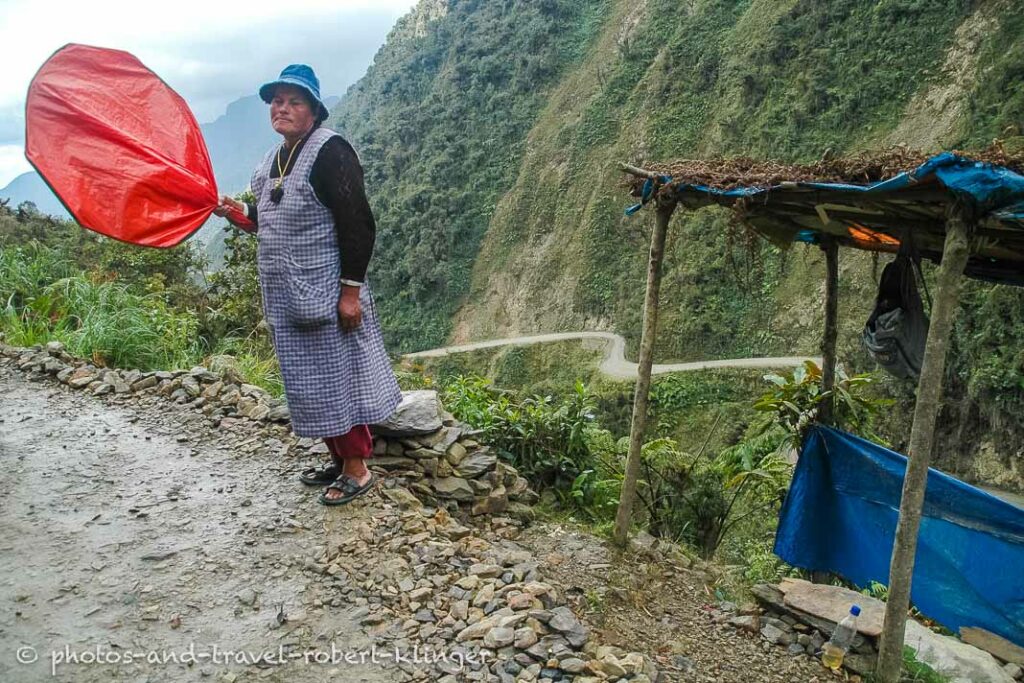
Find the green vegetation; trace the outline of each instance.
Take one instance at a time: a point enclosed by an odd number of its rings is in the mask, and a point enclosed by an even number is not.
[[[593,405],[582,383],[577,383],[570,397],[557,401],[549,396],[514,397],[505,392],[495,392],[487,380],[480,378],[455,377],[443,388],[442,403],[455,415],[476,428],[485,430],[485,438],[525,476],[535,488],[564,492],[587,464],[591,456],[586,437],[587,430],[593,418]]]
[[[364,79],[350,90],[329,122],[350,137],[359,150],[379,227],[376,265],[371,276],[380,297],[381,320],[387,337],[397,352],[441,346],[449,333],[453,313],[468,289],[470,271],[500,192],[511,183],[525,144],[526,136],[551,86],[581,59],[593,34],[600,27],[607,2],[580,0],[515,0],[505,3],[468,0],[449,3],[430,20],[431,2],[399,22]]]
[[[90,359],[95,365],[145,369],[188,368],[212,354],[228,353],[236,357],[246,379],[279,395],[282,390],[278,369],[261,319],[255,271],[255,241],[237,233],[230,236],[226,269],[212,276],[212,282],[199,282],[195,275],[203,271],[203,260],[189,242],[172,249],[143,249],[98,236],[73,224],[39,215],[29,203],[14,210],[0,202],[0,332],[7,343],[25,346],[61,340],[72,354]]]
[[[432,16],[424,9],[398,26],[368,74],[345,100],[333,122],[352,137],[363,155],[370,192],[382,226],[378,282],[387,337],[399,351],[443,345],[454,317],[461,336],[482,340],[514,331],[556,331],[604,326],[626,335],[633,358],[638,345],[651,212],[623,219],[627,198],[617,162],[740,155],[804,162],[903,142],[930,150],[984,146],[997,136],[1023,142],[1020,100],[1023,92],[1021,13],[959,0],[901,2],[785,0],[781,2],[696,2],[682,11],[670,0],[563,2],[454,2]],[[675,216],[669,235],[656,356],[658,361],[819,352],[823,261],[815,248],[797,247],[785,253],[736,229],[726,212],[710,209]],[[1024,435],[1001,427],[1024,396],[1015,322],[1018,308],[1003,317],[978,316],[962,326],[951,367],[947,411],[957,411],[950,453],[975,452],[989,440],[1002,453],[1019,452]],[[854,374],[874,369],[857,338],[873,304],[875,265],[868,256],[843,252],[840,307],[840,358]],[[899,448],[909,425],[911,392],[898,382],[882,381],[871,390],[899,401],[879,424],[879,434]],[[987,285],[972,285],[967,303],[1001,311],[1021,302],[1018,293]],[[950,468],[963,464],[963,457],[938,464]],[[987,329],[981,336],[968,326],[976,321]]]
[[[638,525],[655,536],[682,543],[704,558],[717,557],[740,569],[740,583],[776,579],[792,570],[771,554],[776,516],[792,472],[789,456],[824,400],[835,400],[835,423],[863,436],[874,435],[876,418],[889,401],[870,395],[871,377],[839,375],[833,394],[819,392],[821,370],[810,362],[790,373],[766,375],[756,382],[742,373],[706,372],[680,373],[660,378],[653,389],[652,426],[642,450],[642,473],[638,490]],[[482,436],[539,488],[553,494],[563,512],[583,518],[600,530],[610,527],[619,501],[629,436],[608,428],[620,415],[602,408],[602,404],[630,404],[625,384],[596,382],[588,387],[577,379],[573,390],[560,395],[538,395],[496,386],[480,376],[426,374],[415,385],[439,385],[446,406],[459,418],[484,431]],[[462,357],[460,369],[472,368],[474,361],[493,368],[494,350],[485,355],[475,352],[446,358],[444,367],[452,368],[452,359]],[[658,432],[687,428],[685,443]],[[755,403],[750,396],[768,389]]]

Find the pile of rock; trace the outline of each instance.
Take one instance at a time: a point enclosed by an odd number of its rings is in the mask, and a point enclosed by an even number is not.
[[[405,392],[402,403],[388,421],[372,427],[375,434],[373,466],[391,476],[425,502],[476,515],[505,514],[522,521],[532,518],[532,505],[539,499],[525,478],[475,438],[479,434],[443,410],[435,391]],[[230,356],[213,356],[208,367],[199,366],[186,370],[148,372],[103,368],[69,355],[59,341],[31,348],[0,346],[0,355],[12,360],[19,369],[39,377],[51,377],[74,389],[122,400],[158,396],[204,415],[214,426],[235,427],[239,421],[258,423],[268,428],[274,437],[285,436],[290,417],[287,405],[259,387],[244,383],[236,362]],[[295,439],[294,444],[301,450],[326,453],[326,447],[316,439]]]
[[[793,656],[819,656],[822,645],[828,640],[836,625],[849,611],[852,604],[861,606],[857,633],[850,651],[844,659],[843,666],[859,677],[872,673],[877,661],[877,648],[886,606],[882,601],[845,588],[786,578],[780,585],[762,584],[754,586],[752,591],[758,603],[740,608],[730,603],[722,603],[713,617],[714,621],[730,625],[738,630],[760,635],[766,649],[775,646],[784,648]],[[1020,667],[1014,662],[999,663],[991,654],[957,639],[937,634],[912,619],[907,621],[905,643],[917,652],[917,658],[953,683],[1012,683],[1023,678]]]
[[[345,537],[323,548],[304,568],[322,575],[341,594],[339,603],[360,605],[359,621],[378,642],[390,642],[406,652],[417,646],[422,653],[444,653],[432,672],[409,670],[413,677],[451,683],[458,681],[519,681],[595,683],[606,681],[658,682],[667,680],[648,656],[592,642],[588,628],[578,619],[559,590],[546,580],[534,554],[500,538],[492,542],[458,523],[445,509],[428,506],[397,488],[386,488],[383,493],[395,503],[396,512],[377,510],[363,522],[348,521],[340,531]],[[368,564],[363,558],[381,557],[384,549],[389,560]]]

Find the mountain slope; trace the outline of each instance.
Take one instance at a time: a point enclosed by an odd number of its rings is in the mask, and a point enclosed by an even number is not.
[[[617,0],[598,3],[426,0],[395,29],[365,78],[344,97],[334,122],[360,149],[381,231],[373,275],[390,346],[405,351],[490,338],[579,329],[606,329],[626,336],[633,358],[639,335],[651,217],[648,212],[626,219],[621,212],[629,202],[617,163],[737,154],[799,162],[902,143],[927,150],[988,145],[996,136],[1020,145],[1024,118],[1024,3],[1019,0],[881,0],[694,0]],[[721,211],[677,212],[669,235],[656,361],[817,353],[822,323],[823,266],[819,252],[800,246],[783,253],[750,239]],[[1007,428],[1024,405],[1024,298],[1019,291],[970,283],[949,374],[952,405],[970,413],[949,448],[974,453],[986,447],[1005,462],[1023,448],[1024,432]],[[871,367],[857,336],[873,301],[876,263],[863,253],[842,253],[840,359],[867,370]],[[892,382],[886,393],[911,400],[910,389]],[[903,409],[892,412],[894,421],[907,419]]]
[[[451,317],[468,289],[470,272],[499,195],[511,185],[522,156],[526,135],[546,101],[548,89],[579,62],[609,3],[602,0],[426,0],[397,24],[365,77],[345,95],[329,124],[350,137],[362,159],[380,230],[371,277],[378,291],[382,319],[396,350],[440,346],[449,334]]]
[[[34,203],[37,209],[42,213],[62,218],[71,218],[60,202],[38,174],[34,171],[29,171],[18,176],[0,190],[0,199],[6,199],[10,201],[10,206],[15,207],[25,201]]]

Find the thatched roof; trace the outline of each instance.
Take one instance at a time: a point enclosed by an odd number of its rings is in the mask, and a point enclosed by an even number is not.
[[[897,148],[878,154],[824,160],[808,165],[790,165],[746,159],[694,160],[648,165],[642,170],[633,168],[632,193],[647,201],[655,196],[670,197],[689,209],[715,204],[732,207],[743,223],[782,248],[796,241],[816,243],[829,234],[845,246],[872,251],[896,252],[907,239],[924,258],[939,261],[942,253],[947,213],[952,205],[966,206],[976,220],[977,246],[965,272],[968,276],[1024,286],[1024,153],[1009,154],[999,145],[979,152],[930,155]]]
[[[822,159],[812,164],[787,164],[769,160],[757,160],[745,157],[643,163],[641,167],[654,173],[671,177],[673,182],[704,186],[725,190],[741,187],[768,187],[788,182],[843,183],[866,185],[884,180],[917,168],[935,155],[903,147],[894,147],[880,152],[859,154],[846,157],[835,157],[827,150]],[[1010,152],[998,143],[986,149],[974,151],[952,150],[954,155],[1003,167],[1024,176],[1024,150]],[[634,177],[631,182],[635,196],[639,196],[644,180]]]

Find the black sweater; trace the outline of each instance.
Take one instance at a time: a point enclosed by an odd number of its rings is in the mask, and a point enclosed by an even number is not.
[[[341,279],[363,283],[374,246],[376,225],[365,192],[362,167],[354,150],[342,136],[333,136],[322,146],[311,168],[309,181],[321,203],[331,211],[334,219],[341,259]],[[256,205],[246,204],[249,219],[258,224],[258,214]],[[270,179],[275,179],[280,176],[276,160],[271,163]],[[297,158],[309,135],[298,142],[299,148],[293,153]],[[289,151],[285,148],[281,153],[282,166],[286,161]],[[286,178],[291,172],[291,167],[285,170]]]

